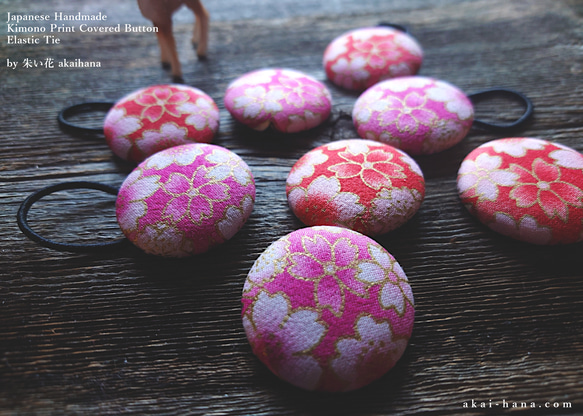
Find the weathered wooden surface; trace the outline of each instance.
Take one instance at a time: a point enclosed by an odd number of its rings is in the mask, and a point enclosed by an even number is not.
[[[295,67],[325,81],[320,59],[327,42],[344,31],[386,20],[408,25],[426,52],[421,74],[450,81],[468,92],[501,85],[521,90],[533,99],[536,109],[534,120],[520,135],[554,140],[583,152],[583,5],[577,0],[373,1],[300,1],[252,2],[243,9],[226,2],[206,2],[212,16],[209,60],[197,63],[189,41],[191,26],[188,12],[177,17],[176,33],[186,82],[206,91],[221,107],[221,130],[215,142],[236,152],[250,165],[257,181],[257,204],[243,231],[221,248],[200,257],[178,261],[150,258],[130,247],[109,255],[80,255],[57,252],[36,245],[19,232],[14,217],[20,203],[32,190],[65,180],[93,180],[119,186],[132,167],[113,158],[104,141],[68,136],[59,130],[54,116],[63,106],[90,99],[113,100],[140,87],[169,81],[169,76],[159,66],[154,35],[63,35],[62,46],[6,46],[5,24],[1,24],[0,197],[0,414],[200,414],[265,415],[498,414],[510,410],[494,404],[532,402],[542,406],[528,413],[572,415],[583,413],[583,245],[543,248],[515,242],[492,233],[469,216],[456,197],[455,175],[463,157],[477,146],[498,136],[475,130],[459,145],[438,155],[417,158],[427,179],[427,196],[418,214],[405,227],[377,239],[397,258],[409,276],[415,295],[417,313],[414,333],[403,359],[388,375],[362,390],[342,395],[309,394],[278,381],[251,353],[240,320],[240,296],[245,277],[254,260],[275,239],[302,226],[287,207],[284,181],[292,165],[305,152],[330,140],[356,137],[349,115],[356,96],[330,85],[335,105],[330,121],[312,131],[292,136],[253,132],[234,123],[221,103],[226,85],[238,75],[264,66]],[[65,240],[117,238],[112,197],[89,191],[61,193],[34,207],[30,221],[47,235]],[[133,2],[9,1],[0,1],[0,17],[9,12],[71,11],[106,12],[115,22],[145,24]],[[56,70],[28,69],[7,70],[4,60],[44,57],[100,60],[103,68]],[[483,103],[477,110],[483,117],[518,114],[515,104]],[[490,410],[462,408],[473,401],[495,406]],[[559,409],[544,409],[545,402],[561,404]]]

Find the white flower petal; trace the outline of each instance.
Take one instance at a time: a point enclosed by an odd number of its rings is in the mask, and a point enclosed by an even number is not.
[[[378,264],[370,262],[360,262],[357,267],[358,267],[358,274],[354,277],[358,280],[369,283],[377,283],[383,281],[385,278],[386,273]]]
[[[386,283],[383,287],[381,292],[380,301],[381,305],[385,308],[395,307],[399,314],[403,313],[405,306],[405,301],[402,293],[398,285],[390,283]]]
[[[270,334],[278,332],[280,329],[279,325],[284,321],[288,314],[288,304],[286,299],[280,294],[278,294],[271,296],[265,291],[261,291],[253,305],[252,319],[259,334]]]
[[[574,169],[583,169],[583,155],[571,149],[567,150],[556,150],[552,152],[548,155],[557,162],[554,163],[562,167]]]
[[[293,313],[285,323],[280,333],[282,341],[285,345],[284,347],[288,352],[292,354],[308,350],[318,343],[326,331],[326,327],[321,323],[317,321],[318,317],[318,313],[310,310],[300,310]]]

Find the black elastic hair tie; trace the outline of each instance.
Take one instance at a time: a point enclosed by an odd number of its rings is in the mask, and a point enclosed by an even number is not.
[[[80,126],[72,123],[67,119],[76,115],[97,112],[106,112],[110,110],[115,103],[113,102],[86,102],[69,106],[60,111],[58,115],[58,122],[60,126],[64,131],[75,134],[103,134],[103,127],[95,128]]]
[[[90,189],[99,190],[114,195],[118,195],[118,189],[112,186],[96,182],[82,181],[75,181],[71,182],[66,182],[46,187],[35,192],[26,198],[21,205],[17,214],[17,222],[20,229],[27,237],[41,245],[53,249],[78,253],[94,252],[110,250],[121,246],[127,243],[128,239],[122,238],[117,240],[101,243],[81,244],[56,242],[46,238],[33,231],[28,223],[27,215],[34,203],[38,201],[45,196],[62,190],[75,189]]]
[[[525,110],[522,116],[512,123],[506,124],[497,124],[474,119],[473,126],[486,129],[495,132],[503,133],[508,132],[523,126],[532,116],[534,110],[534,106],[529,98],[520,92],[511,89],[499,88],[495,88],[481,91],[468,95],[473,104],[481,100],[500,96],[517,99],[524,104]]]
[[[381,27],[388,27],[396,29],[407,34],[409,34],[409,31],[407,27],[403,25],[391,23],[389,22],[381,22],[376,26]]]

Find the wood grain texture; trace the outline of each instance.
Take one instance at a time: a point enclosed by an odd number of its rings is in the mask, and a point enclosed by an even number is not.
[[[231,2],[207,2],[212,20],[209,59],[197,62],[189,41],[191,26],[188,14],[178,16],[175,30],[186,82],[209,93],[221,108],[221,129],[214,142],[238,153],[250,166],[257,183],[257,203],[248,223],[230,242],[206,255],[180,261],[148,257],[131,246],[110,254],[84,255],[56,252],[36,245],[19,232],[14,216],[22,200],[32,191],[64,180],[92,180],[119,186],[132,167],[114,158],[102,139],[73,137],[60,132],[54,117],[63,106],[87,100],[112,100],[143,86],[169,82],[169,75],[159,67],[156,38],[142,34],[106,35],[66,34],[60,47],[10,47],[1,31],[0,56],[15,59],[78,58],[102,61],[102,69],[9,70],[0,61],[0,355],[0,415],[104,414],[283,415],[459,415],[508,413],[583,415],[583,245],[545,248],[527,245],[496,235],[471,217],[457,199],[455,177],[462,158],[477,146],[498,136],[474,129],[462,143],[440,154],[416,158],[427,179],[426,199],[417,215],[402,228],[376,239],[396,257],[410,278],[416,301],[416,326],[404,357],[389,374],[364,389],[343,395],[309,394],[278,380],[255,358],[248,346],[240,319],[240,297],[245,276],[258,255],[276,239],[302,226],[287,206],[284,182],[293,163],[308,150],[330,141],[356,137],[350,116],[356,96],[327,83],[321,64],[323,50],[332,39],[347,30],[388,20],[407,25],[426,51],[421,74],[447,80],[469,93],[499,85],[524,91],[535,103],[535,118],[520,135],[553,140],[583,152],[583,7],[575,0],[376,1],[372,0],[323,2],[310,0],[254,2],[242,11]],[[309,73],[329,85],[335,103],[330,120],[312,131],[295,135],[254,132],[233,122],[221,103],[227,84],[241,73],[267,66],[291,67]],[[49,237],[89,241],[119,237],[111,196],[72,190],[49,197],[31,211],[31,225]],[[0,14],[62,10],[106,11],[115,22],[145,24],[133,2],[80,2],[0,1]],[[514,413],[511,409],[463,409],[463,402],[570,402],[571,409],[537,409]],[[485,118],[512,119],[521,109],[514,103],[499,101],[479,104],[476,113]]]

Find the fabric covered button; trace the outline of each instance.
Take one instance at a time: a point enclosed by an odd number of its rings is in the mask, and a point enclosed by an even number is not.
[[[296,386],[309,390],[332,391],[346,391],[360,388],[380,377],[392,368],[402,355],[412,332],[414,320],[414,299],[407,277],[398,263],[385,249],[372,239],[354,231],[338,227],[318,226],[294,231],[271,244],[252,266],[245,283],[242,298],[242,318],[245,331],[254,353],[272,372],[282,379]]]
[[[519,240],[540,245],[573,243],[583,240],[583,155],[572,149],[562,145],[534,138],[507,138],[492,141],[484,144],[472,151],[464,160],[458,172],[457,185],[463,203],[473,215],[493,230]]]
[[[423,200],[425,192],[425,185],[422,171],[413,159],[403,152],[391,146],[377,142],[359,139],[351,139],[332,142],[312,150],[299,159],[292,168],[287,178],[286,189],[289,205],[296,216],[306,225],[336,225],[352,229],[371,236],[385,233],[399,227],[411,218],[418,210]]]
[[[189,144],[166,149],[144,160],[124,181],[119,192],[116,204],[117,219],[120,227],[128,239],[147,253],[170,257],[182,257],[203,252],[231,238],[243,225],[253,209],[255,197],[254,179],[248,166],[238,155],[222,147],[208,144]]]
[[[359,136],[367,139],[380,141],[394,146],[414,155],[436,153],[451,147],[461,141],[467,134],[472,125],[474,115],[473,104],[462,91],[448,83],[430,78],[417,76],[390,79],[377,84],[367,90],[357,99],[353,111],[353,121]]]
[[[286,69],[262,69],[245,74],[234,81],[227,88],[224,100],[226,108],[236,120],[256,130],[262,131],[271,126],[281,132],[293,133],[313,128],[328,118],[331,110],[331,94],[323,84],[310,76],[294,70]]]
[[[192,87],[181,85],[157,85],[138,90],[120,99],[109,111],[104,122],[104,132],[107,143],[113,152],[122,159],[138,163],[147,157],[161,150],[174,146],[195,142],[209,143],[219,128],[219,110],[212,98],[202,91]]]
[[[409,35],[397,29],[379,26],[358,29],[347,32],[333,40],[324,51],[323,64],[328,78],[337,85],[348,89],[361,91],[385,79],[403,76],[415,75],[421,66],[423,55],[422,49],[416,40]]]

